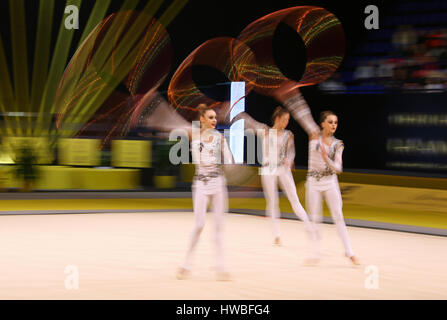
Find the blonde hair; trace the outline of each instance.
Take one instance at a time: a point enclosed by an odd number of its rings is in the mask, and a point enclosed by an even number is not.
[[[204,103],[202,103],[198,105],[197,109],[199,114],[199,118],[205,115],[205,113],[209,110],[213,110],[213,108],[212,108],[206,104]]]

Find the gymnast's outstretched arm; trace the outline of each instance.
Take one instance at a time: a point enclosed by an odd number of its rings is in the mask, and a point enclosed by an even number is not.
[[[145,95],[140,102],[138,108],[145,108],[145,112],[143,114],[143,118],[141,121],[144,125],[159,131],[166,132],[170,132],[176,129],[184,130],[188,134],[190,141],[192,137],[192,123],[188,121],[178,114],[175,110],[158,91],[154,91]]]
[[[274,96],[288,109],[292,116],[300,125],[304,129],[311,139],[318,139],[320,132],[320,128],[315,122],[313,118],[309,106],[294,83],[289,83],[284,85],[275,91]]]
[[[254,130],[257,134],[261,131],[265,131],[265,134],[271,128],[265,124],[257,121],[251,117],[248,113],[244,112],[241,112],[243,113],[239,113],[233,120],[232,123],[233,123],[241,119],[245,120],[244,121],[244,126],[245,130],[249,129],[250,130]]]

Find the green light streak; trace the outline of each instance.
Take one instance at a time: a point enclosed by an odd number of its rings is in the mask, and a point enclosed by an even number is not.
[[[14,107],[15,111],[22,110],[29,110],[29,89],[28,68],[27,49],[26,30],[25,15],[24,0],[10,0],[11,34],[12,42],[13,64],[14,91],[15,95]],[[18,117],[16,116],[17,129],[20,134],[23,134],[22,128]]]
[[[47,78],[50,55],[51,39],[51,35],[54,7],[54,0],[41,0],[40,2],[38,23],[37,30],[36,44],[34,57],[32,83],[31,98],[30,108],[31,112],[39,112],[40,103],[45,89],[45,83]],[[31,125],[27,128],[31,129]]]
[[[69,30],[65,28],[65,24],[66,14],[62,18],[62,19],[56,45],[51,63],[50,69],[44,91],[39,111],[39,116],[37,125],[41,127],[37,131],[38,136],[44,134],[46,130],[50,130],[51,116],[52,108],[58,85],[63,74],[66,64],[72,40],[75,30]],[[80,7],[82,0],[67,0],[66,6],[73,5]]]

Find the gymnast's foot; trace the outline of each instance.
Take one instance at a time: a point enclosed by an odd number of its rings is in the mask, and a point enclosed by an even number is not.
[[[281,246],[282,243],[281,242],[280,237],[275,237],[273,244],[279,246]]]
[[[351,261],[354,265],[360,265],[360,262],[357,257],[353,255],[349,257],[350,256],[346,255]]]
[[[230,274],[227,272],[217,272],[216,276],[218,281],[230,281],[231,279]]]
[[[190,271],[182,267],[177,271],[177,272],[176,276],[178,280],[184,280],[188,278],[190,274]]]

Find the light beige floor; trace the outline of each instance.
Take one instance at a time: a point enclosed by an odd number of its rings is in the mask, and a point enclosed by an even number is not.
[[[343,255],[343,248],[333,225],[323,225],[323,259],[319,265],[311,267],[303,265],[307,245],[302,222],[282,219],[283,247],[272,246],[269,218],[232,214],[227,216],[225,233],[227,260],[233,281],[225,282],[216,281],[213,269],[214,248],[212,244],[213,222],[210,213],[196,253],[193,273],[191,279],[180,281],[175,278],[175,271],[183,259],[193,222],[193,213],[165,213],[92,214],[23,216],[0,216],[0,299],[370,299],[447,299],[447,238],[378,230],[348,227],[354,249],[363,265],[354,267]],[[378,273],[378,289],[365,289],[365,281],[374,276],[367,273],[369,266],[376,266]],[[65,273],[67,266],[76,266],[79,276],[79,289],[66,289],[66,280],[75,278],[75,272]]]

